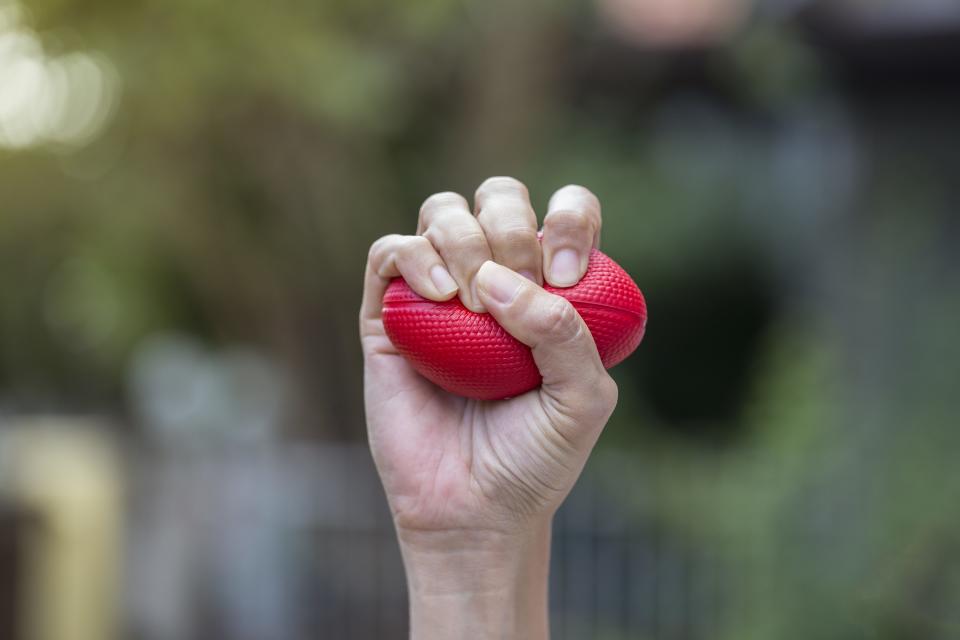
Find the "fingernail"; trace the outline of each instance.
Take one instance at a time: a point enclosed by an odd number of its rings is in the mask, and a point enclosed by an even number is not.
[[[551,284],[558,286],[570,286],[574,284],[579,280],[580,272],[580,258],[578,253],[572,249],[562,249],[554,254],[551,262],[550,271],[550,278]]]
[[[523,282],[511,270],[487,260],[482,266],[477,277],[481,286],[488,295],[496,301],[505,305],[511,303],[519,292]]]
[[[536,278],[533,272],[528,270],[523,270],[518,273],[522,276],[535,283],[537,282]]]
[[[465,304],[468,308],[476,313],[485,313],[486,309],[481,300],[478,293],[478,285],[475,279],[470,289],[472,299],[468,305],[465,301]]]
[[[449,295],[455,292],[458,288],[457,284],[447,270],[443,266],[438,264],[431,268],[430,273],[431,279],[439,292],[443,295]]]

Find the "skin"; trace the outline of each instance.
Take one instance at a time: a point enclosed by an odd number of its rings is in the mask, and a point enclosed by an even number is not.
[[[534,640],[548,638],[547,589],[551,524],[555,511],[569,493],[617,402],[617,387],[603,367],[592,338],[579,315],[566,300],[546,292],[540,285],[572,286],[584,275],[590,248],[598,245],[601,224],[600,203],[586,188],[570,185],[552,195],[544,221],[542,245],[537,239],[537,218],[524,185],[513,178],[497,177],[486,180],[475,193],[473,211],[458,193],[430,195],[421,208],[416,236],[388,235],[372,244],[367,265],[359,327],[365,362],[365,401],[369,442],[395,522],[409,585],[412,639],[419,640],[459,638],[511,638]],[[381,315],[383,293],[391,278],[401,276],[424,298],[440,301],[459,296],[468,309],[490,313],[511,334],[530,347],[543,379],[542,387],[510,400],[491,402],[470,400],[448,394],[418,375],[394,348],[384,332]]]

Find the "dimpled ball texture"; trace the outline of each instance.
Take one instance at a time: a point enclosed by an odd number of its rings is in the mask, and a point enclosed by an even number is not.
[[[392,343],[420,374],[443,389],[456,395],[481,400],[498,400],[516,396],[539,387],[542,379],[529,348],[507,333],[490,314],[471,312],[457,298],[444,302],[429,301],[416,294],[402,278],[395,278],[389,285],[384,297],[383,316],[384,328]],[[594,339],[604,366],[610,368],[623,360],[635,350],[643,336],[647,318],[645,300],[639,288],[622,268],[605,254],[595,249],[591,253],[586,274],[577,285],[567,288],[555,288],[545,283],[544,289],[569,300],[584,320]]]

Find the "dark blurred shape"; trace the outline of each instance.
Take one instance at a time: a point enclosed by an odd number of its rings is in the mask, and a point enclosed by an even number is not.
[[[23,547],[31,521],[28,512],[0,499],[0,637],[15,640],[19,639],[22,624],[24,581],[25,576]]]
[[[759,357],[765,348],[772,324],[779,314],[776,286],[759,261],[744,258],[716,264],[703,264],[703,270],[692,271],[647,293],[655,301],[656,317],[650,329],[657,337],[644,347],[643,357],[629,360],[625,366],[637,372],[638,392],[644,395],[660,422],[695,438],[729,440],[745,427],[742,412],[752,392]]]
[[[917,2],[889,1],[865,3],[846,0],[841,2],[815,2],[800,15],[813,41],[821,48],[826,59],[844,83],[866,93],[888,100],[918,100],[925,94],[929,100],[936,94],[957,96],[960,92],[960,4],[949,0],[929,0]]]
[[[851,34],[868,35],[902,35],[911,34],[927,38],[960,30],[960,6],[953,0],[817,0],[806,3],[816,12],[820,14],[837,28]]]

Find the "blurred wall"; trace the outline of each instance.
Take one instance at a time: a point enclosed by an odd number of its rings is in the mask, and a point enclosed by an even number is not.
[[[7,614],[12,620],[5,637],[39,640],[105,640],[116,637],[119,619],[122,486],[115,453],[96,422],[74,419],[36,418],[28,420],[7,421],[0,432],[0,496],[9,513],[19,513],[20,517],[4,519],[2,534],[9,558],[14,580],[3,579],[5,602],[17,602],[17,609]]]

